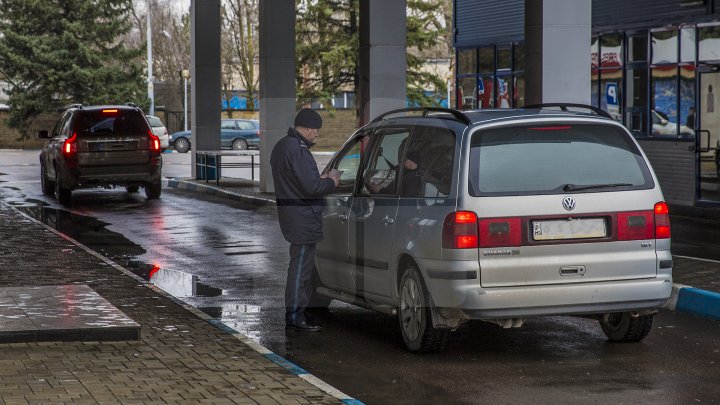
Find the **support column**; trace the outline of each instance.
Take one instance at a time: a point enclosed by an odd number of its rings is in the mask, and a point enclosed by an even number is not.
[[[360,80],[358,92],[359,111],[361,124],[365,124],[381,113],[394,109],[406,107],[406,0],[360,0],[360,55],[359,64]]]
[[[551,103],[560,102],[590,104],[590,80],[591,60],[590,53],[592,0],[525,0],[526,104]]]
[[[261,130],[260,141],[260,189],[265,192],[274,192],[270,162],[271,152],[276,143],[287,134],[288,127],[293,126],[296,107],[295,71],[295,0],[259,0],[259,37],[260,41],[259,54],[259,81],[260,125]]]
[[[220,121],[222,108],[221,99],[221,9],[220,0],[191,0],[191,81],[192,85],[191,112],[191,129],[193,137],[192,160],[192,177],[196,178],[196,150],[220,150]]]

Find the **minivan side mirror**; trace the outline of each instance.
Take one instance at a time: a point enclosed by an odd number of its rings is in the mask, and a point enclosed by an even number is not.
[[[47,130],[38,130],[37,133],[38,138],[50,138],[49,133]]]

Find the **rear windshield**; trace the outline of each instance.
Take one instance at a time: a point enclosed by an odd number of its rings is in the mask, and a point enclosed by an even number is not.
[[[154,127],[160,127],[164,126],[162,122],[158,117],[152,116],[147,116],[148,121],[151,126]]]
[[[637,147],[630,139],[626,132],[616,126],[592,124],[548,125],[544,124],[475,131],[472,139],[470,157],[469,190],[472,196],[544,194],[584,192],[601,192],[653,188],[654,184],[647,165]]]
[[[78,111],[79,116],[75,122],[75,131],[82,136],[124,135],[147,135],[148,127],[144,115],[138,111],[118,109],[106,109],[102,110]]]

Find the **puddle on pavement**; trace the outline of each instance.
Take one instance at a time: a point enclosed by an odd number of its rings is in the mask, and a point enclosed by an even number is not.
[[[74,213],[61,209],[49,207],[47,203],[39,200],[28,199],[22,202],[11,202],[16,208],[56,230],[74,239],[116,262],[125,268],[174,296],[179,298],[196,297],[214,297],[222,295],[224,291],[199,282],[198,276],[180,271],[160,268],[159,266],[139,261],[135,259],[147,252],[143,247],[134,243],[121,234],[107,229],[108,224],[95,218]]]

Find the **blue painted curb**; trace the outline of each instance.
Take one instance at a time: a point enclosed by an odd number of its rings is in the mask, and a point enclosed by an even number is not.
[[[715,319],[720,321],[720,293],[713,292],[691,287],[679,288],[676,306],[677,310]]]

